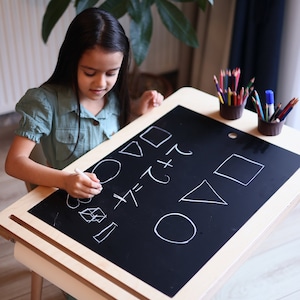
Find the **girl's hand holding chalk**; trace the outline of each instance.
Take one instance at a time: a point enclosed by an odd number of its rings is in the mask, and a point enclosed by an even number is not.
[[[91,180],[92,179],[88,176],[86,176],[88,175],[84,173],[84,172],[77,168],[75,168],[74,172],[75,170],[75,174],[76,173],[80,175],[81,175],[87,179]]]
[[[89,180],[89,184],[87,185],[82,185],[82,192],[90,194],[89,197],[93,197],[95,195],[99,194],[102,190],[103,189],[102,186],[97,178],[95,174],[92,174],[94,178],[90,177],[85,173],[79,169],[77,168],[74,169],[75,173],[81,176],[81,177]],[[85,190],[88,188],[88,191]]]

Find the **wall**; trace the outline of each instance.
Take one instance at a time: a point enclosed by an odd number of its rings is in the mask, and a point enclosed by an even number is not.
[[[40,85],[47,79],[54,69],[58,52],[59,46],[62,41],[70,19],[72,19],[75,14],[72,9],[68,10],[65,18],[60,21],[54,33],[50,37],[47,45],[43,44],[41,36],[41,30],[42,16],[45,9],[47,1],[43,0],[28,0],[24,1],[12,0],[0,0],[0,16],[1,20],[0,33],[0,42],[1,46],[0,59],[0,114],[6,113],[14,110],[15,104],[28,88]]]

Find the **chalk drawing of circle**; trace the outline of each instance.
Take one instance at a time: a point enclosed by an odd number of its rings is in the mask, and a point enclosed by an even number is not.
[[[183,214],[174,212],[175,213],[170,213],[165,215],[159,219],[154,228],[154,232],[158,237],[167,242],[175,244],[186,244],[193,239],[196,234],[197,230],[195,225],[192,220]]]
[[[95,173],[95,170],[97,170],[98,176],[101,182],[101,184],[104,184],[112,180],[118,176],[121,170],[121,164],[119,161],[112,159],[105,159],[101,161],[93,168],[92,173]]]

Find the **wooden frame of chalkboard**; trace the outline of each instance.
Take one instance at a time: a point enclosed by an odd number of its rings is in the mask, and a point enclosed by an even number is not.
[[[66,198],[66,194],[59,191],[49,196],[49,189],[39,188],[24,198],[22,209],[10,211],[14,226],[21,226],[30,235],[48,245],[56,254],[51,256],[45,249],[32,252],[40,253],[59,269],[66,268],[65,272],[79,278],[97,294],[118,298],[122,295],[143,299],[197,299],[209,294],[225,278],[224,274],[234,269],[247,251],[298,199],[299,189],[295,184],[298,174],[300,146],[288,142],[288,136],[300,134],[294,130],[284,129],[282,135],[272,139],[258,135],[252,113],[246,111],[243,120],[224,121],[218,116],[216,98],[190,88],[184,88],[169,98],[160,109],[139,119],[114,136],[112,140],[101,145],[67,168],[71,172],[75,166],[104,175],[104,193],[90,205],[89,199],[79,202],[75,199]],[[78,261],[81,267],[94,274],[94,278],[84,279],[78,273]],[[79,240],[74,236],[80,229],[94,234],[86,234]],[[113,285],[112,289],[108,288],[108,283],[97,284],[94,280],[97,276]],[[71,225],[69,229],[60,231],[64,223]],[[20,261],[27,260],[17,250]],[[39,210],[50,212],[39,216]],[[68,216],[69,209],[73,212],[72,217]],[[129,230],[121,230],[126,225]],[[104,206],[105,202],[113,206]],[[76,264],[71,263],[75,258]]]

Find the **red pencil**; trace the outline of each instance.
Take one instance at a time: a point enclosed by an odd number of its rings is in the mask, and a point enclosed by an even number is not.
[[[237,94],[235,90],[232,94],[233,98],[233,104],[234,106],[238,106],[239,105],[237,101]]]
[[[220,72],[220,87],[223,91],[224,89],[224,72],[222,69]]]

